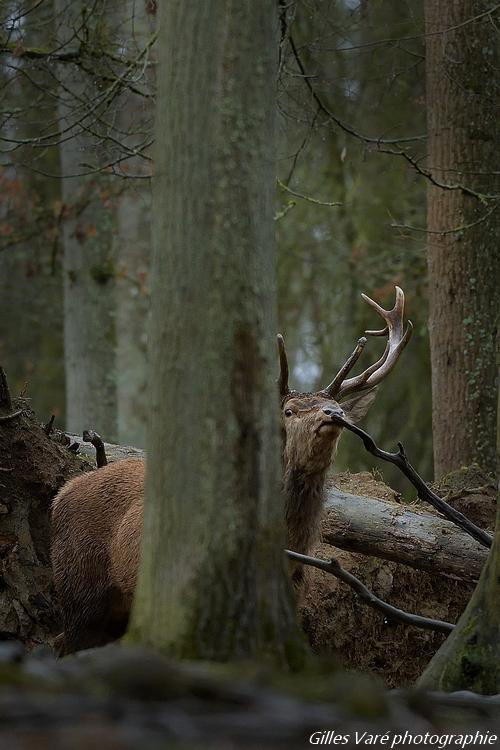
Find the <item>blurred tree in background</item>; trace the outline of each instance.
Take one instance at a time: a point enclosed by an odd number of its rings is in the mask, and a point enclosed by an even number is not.
[[[15,0],[2,4],[1,29],[2,74],[0,96],[1,128],[0,179],[6,187],[0,198],[0,277],[3,288],[0,356],[8,368],[14,389],[19,391],[27,380],[32,403],[43,418],[55,413],[69,430],[80,431],[90,424],[108,438],[145,444],[145,328],[148,305],[149,214],[154,70],[152,51],[156,8],[154,3],[94,0],[93,4],[43,0],[29,7]]]

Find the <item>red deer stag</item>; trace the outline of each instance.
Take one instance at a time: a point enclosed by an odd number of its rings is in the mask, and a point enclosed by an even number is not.
[[[56,591],[63,615],[64,632],[57,643],[61,655],[106,643],[121,636],[126,630],[138,570],[143,507],[145,466],[143,460],[129,459],[111,464],[69,481],[54,499],[52,511],[52,561]],[[339,412],[354,420],[359,419],[367,410],[375,395],[375,387],[392,369],[411,334],[411,322],[405,332],[403,320],[404,296],[402,290],[396,287],[396,305],[391,311],[386,311],[368,297],[362,296],[385,319],[386,327],[380,331],[366,331],[367,335],[389,336],[385,352],[378,361],[359,375],[347,379],[367,340],[360,339],[355,350],[330,384],[318,393],[299,393],[288,388],[288,367],[283,339],[279,335],[280,373],[279,383],[285,436],[284,459],[284,487],[289,548],[306,554],[318,539],[321,514],[323,506],[325,477],[342,430],[332,419]],[[358,395],[339,404],[340,399],[358,391]]]
[[[278,336],[278,345],[280,357],[280,375],[279,382],[282,413],[282,423],[285,435],[283,488],[284,492],[288,549],[305,554],[309,553],[319,539],[320,524],[325,500],[325,484],[326,474],[336,450],[343,428],[333,420],[337,414],[355,422],[360,420],[366,413],[375,397],[376,387],[393,369],[412,332],[412,325],[410,320],[404,330],[404,292],[396,286],[396,301],[393,310],[386,311],[363,293],[362,298],[382,317],[387,325],[381,330],[369,330],[364,333],[373,336],[388,336],[387,345],[381,358],[357,376],[347,377],[362,353],[367,339],[360,338],[355,349],[332,381],[325,389],[312,393],[299,393],[290,389],[288,383],[288,366],[283,337]],[[294,566],[294,581],[299,583],[302,573],[302,567]]]

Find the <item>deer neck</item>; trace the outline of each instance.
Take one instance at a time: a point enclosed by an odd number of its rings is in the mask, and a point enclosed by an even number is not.
[[[322,514],[326,496],[325,488],[327,467],[311,473],[303,469],[292,466],[285,466],[283,489],[285,500],[285,513],[287,529],[287,543],[289,549],[307,555],[320,538],[320,527]]]

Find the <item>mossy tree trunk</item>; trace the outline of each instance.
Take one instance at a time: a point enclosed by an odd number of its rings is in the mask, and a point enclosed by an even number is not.
[[[494,355],[498,309],[500,304],[500,214],[495,199],[482,201],[462,189],[444,189],[428,183],[428,246],[431,356],[432,362],[434,459],[436,476],[476,461],[491,473],[495,472],[496,392]],[[500,194],[500,121],[497,104],[500,91],[500,49],[498,34],[500,12],[485,13],[491,7],[487,0],[465,0],[443,3],[438,0],[425,0],[428,133],[428,168],[437,181],[451,185],[461,185],[485,195]]]
[[[129,637],[180,656],[224,660],[270,657],[288,663],[303,654],[302,638],[298,633],[282,550],[284,542],[277,421],[278,397],[275,382],[275,262],[273,218],[275,170],[275,83],[277,56],[277,6],[272,0],[201,4],[173,0],[161,8],[153,227],[152,318],[150,337],[151,416],[148,443],[148,473],[142,561]]]
[[[421,687],[449,691],[465,689],[486,694],[500,694],[500,497],[500,480],[498,487],[496,528],[494,543],[479,581],[471,600],[452,633],[431,661],[419,681]],[[496,456],[498,471],[500,477],[500,377],[497,393],[498,404],[496,446]],[[500,376],[500,335],[496,345],[497,372]]]
[[[495,540],[477,586],[468,605],[451,634],[433,658],[419,681],[419,687],[446,691],[467,690],[485,694],[495,694],[500,693],[500,505],[498,506]]]

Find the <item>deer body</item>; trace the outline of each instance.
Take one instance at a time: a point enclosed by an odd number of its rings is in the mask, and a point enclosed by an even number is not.
[[[59,648],[61,654],[103,644],[121,636],[126,630],[139,564],[143,506],[145,466],[143,460],[128,459],[105,466],[89,474],[82,475],[67,483],[55,498],[52,508],[52,538],[51,555],[55,586],[63,615],[64,639]]]
[[[143,510],[145,465],[143,460],[129,459],[116,462],[74,479],[64,486],[54,500],[52,512],[52,560],[55,586],[63,615],[64,633],[60,648],[61,655],[102,644],[119,637],[125,632],[132,603],[139,565]],[[375,387],[391,370],[410,336],[411,326],[403,333],[403,292],[398,289],[394,310],[386,311],[365,297],[388,324],[384,331],[367,331],[372,335],[389,335],[386,351],[379,361],[357,376],[345,379],[360,355],[367,339],[360,339],[355,350],[329,386],[318,393],[299,393],[288,388],[288,367],[283,339],[278,337],[281,370],[279,378],[282,426],[285,435],[283,485],[288,548],[303,554],[309,553],[318,540],[325,497],[325,479],[343,429],[335,419],[339,415],[356,422],[367,411],[375,395]],[[294,566],[293,578],[297,583],[301,577],[301,567]],[[362,391],[347,401],[341,401],[341,396]]]

